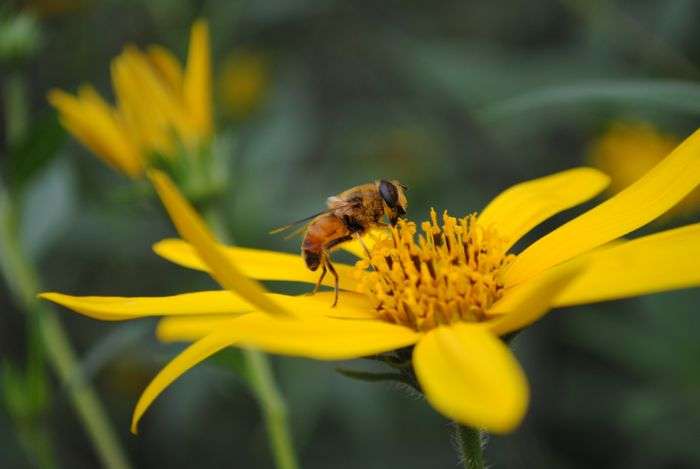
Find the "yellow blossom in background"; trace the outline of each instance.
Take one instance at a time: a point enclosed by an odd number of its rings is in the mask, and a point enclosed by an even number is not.
[[[154,158],[175,158],[183,148],[189,155],[196,155],[201,148],[209,143],[213,133],[211,91],[211,69],[208,25],[200,19],[192,26],[187,62],[184,71],[178,59],[168,50],[155,44],[142,51],[134,46],[128,46],[111,63],[111,76],[117,104],[111,106],[89,85],[82,85],[75,96],[60,90],[49,91],[48,100],[58,110],[61,123],[75,138],[112,167],[132,177],[141,176]]]
[[[649,123],[635,122],[614,122],[607,131],[594,141],[589,150],[589,159],[592,164],[606,173],[611,177],[610,192],[616,193],[633,183],[663,159],[680,142],[677,137],[663,133]],[[667,216],[695,213],[700,209],[700,190],[696,189],[669,211]]]
[[[228,346],[253,347],[267,352],[325,360],[351,359],[400,350],[412,350],[412,373],[429,403],[443,415],[461,424],[500,433],[511,431],[522,421],[528,405],[529,387],[524,373],[501,337],[530,325],[553,308],[621,298],[700,285],[700,223],[630,240],[620,238],[659,217],[700,184],[700,131],[696,132],[641,178],[611,198],[561,226],[517,253],[510,250],[524,235],[549,217],[592,198],[608,185],[608,176],[593,168],[577,168],[515,185],[497,196],[481,213],[458,218],[436,213],[419,225],[404,220],[385,237],[368,238],[370,257],[362,260],[362,250],[356,242],[346,247],[361,258],[356,266],[336,263],[342,290],[337,308],[331,307],[331,292],[297,296],[268,292],[256,280],[277,280],[315,283],[317,275],[307,270],[298,255],[219,245],[167,175],[154,171],[150,176],[182,240],[163,240],[154,247],[158,254],[180,265],[208,272],[224,289],[145,298],[71,296],[46,292],[42,297],[99,320],[123,320],[164,315],[157,332],[161,341],[182,340],[195,342],[164,367],[144,391],[133,413],[132,431],[156,397],[188,369]]]
[[[269,73],[267,63],[263,55],[250,50],[243,50],[229,54],[222,65],[218,78],[218,88],[223,111],[235,119],[243,119],[258,108],[265,96],[269,83]]]

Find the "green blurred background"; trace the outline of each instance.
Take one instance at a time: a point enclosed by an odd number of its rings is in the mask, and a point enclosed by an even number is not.
[[[691,0],[387,1],[272,0],[264,1],[3,1],[0,10],[0,79],[19,75],[28,85],[29,139],[10,161],[7,114],[3,112],[0,139],[4,182],[26,171],[20,216],[24,248],[39,265],[42,287],[74,294],[161,295],[205,288],[212,284],[205,276],[172,266],[151,253],[150,245],[175,233],[158,204],[63,133],[44,97],[53,86],[74,91],[81,82],[92,82],[109,97],[109,62],[127,44],[164,44],[184,59],[190,23],[200,16],[210,21],[216,82],[217,151],[229,159],[226,219],[238,244],[297,252],[299,241],[268,236],[269,228],[318,211],[327,196],[356,184],[382,177],[398,178],[410,187],[409,217],[423,218],[429,207],[446,208],[456,215],[479,210],[488,200],[513,183],[589,162],[592,145],[614,121],[644,122],[680,139],[698,127],[700,112],[700,34],[697,28],[700,4]],[[486,454],[491,467],[622,468],[700,468],[700,342],[697,338],[700,291],[693,290],[559,310],[519,336],[513,345],[532,383],[532,404],[524,424],[512,435],[490,438]],[[62,319],[135,467],[273,467],[257,405],[239,378],[211,361],[191,371],[164,393],[144,419],[139,437],[128,434],[130,414],[143,387],[182,346],[159,344],[153,337],[154,322],[103,323],[60,310]],[[274,357],[277,376],[288,401],[294,437],[303,468],[457,467],[448,422],[423,402],[397,386],[354,381],[335,373],[336,364]],[[98,461],[60,383],[51,375],[50,392],[38,418],[60,467],[97,468]],[[4,364],[20,369],[27,360],[26,317],[0,283],[0,353]],[[5,399],[0,410],[0,468],[35,467],[20,443],[15,415]],[[640,231],[649,232],[700,220],[693,208]],[[582,207],[559,216],[535,230],[529,240],[581,211]],[[372,363],[355,362],[344,366],[372,370]]]

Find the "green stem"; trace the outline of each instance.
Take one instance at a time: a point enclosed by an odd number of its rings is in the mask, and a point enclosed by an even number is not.
[[[462,460],[463,467],[466,469],[484,469],[484,465],[482,441],[481,433],[479,430],[456,424],[455,434],[458,442]]]
[[[289,426],[286,404],[276,385],[269,360],[265,354],[257,350],[249,349],[242,350],[248,381],[259,403],[265,421],[270,447],[278,469],[295,469],[299,467],[294,449]],[[210,227],[221,242],[231,242],[221,213],[215,205],[210,205],[202,210]]]
[[[4,114],[6,118],[6,135],[8,147],[12,147],[21,141],[26,134],[28,123],[27,92],[25,83],[19,70],[8,73],[3,88],[3,96],[5,103]]]
[[[80,370],[80,364],[72,347],[67,333],[54,311],[36,298],[36,294],[40,291],[38,277],[34,267],[23,254],[18,237],[13,208],[6,193],[0,188],[0,262],[3,274],[18,302],[29,315],[37,319],[40,332],[49,362],[65,386],[70,399],[95,449],[103,467],[114,469],[125,469],[130,467],[125,455],[111,426],[105,411],[98,399],[94,390]]]
[[[297,469],[298,465],[289,429],[286,405],[284,400],[276,386],[269,361],[264,353],[251,349],[244,349],[243,354],[250,383],[259,401],[264,417],[271,449],[278,469]]]

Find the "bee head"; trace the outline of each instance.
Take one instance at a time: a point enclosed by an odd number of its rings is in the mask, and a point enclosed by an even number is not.
[[[407,201],[406,195],[407,187],[396,180],[389,181],[385,180],[379,180],[379,192],[385,204],[385,211],[392,226],[396,224],[399,218],[405,216],[406,213]]]

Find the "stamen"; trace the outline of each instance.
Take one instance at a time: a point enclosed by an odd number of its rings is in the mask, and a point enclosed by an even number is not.
[[[514,256],[506,253],[505,244],[492,227],[483,227],[478,224],[476,214],[471,214],[459,219],[452,217],[445,211],[442,217],[442,227],[438,222],[437,214],[433,208],[430,214],[430,220],[421,223],[421,234],[417,234],[416,224],[402,219],[391,230],[391,237],[377,242],[370,252],[370,259],[359,261],[357,265],[361,291],[373,299],[378,316],[390,322],[406,325],[417,330],[427,330],[442,324],[447,324],[457,321],[480,321],[486,319],[486,312],[503,294],[503,285],[500,281],[500,276],[506,266],[513,260]]]

